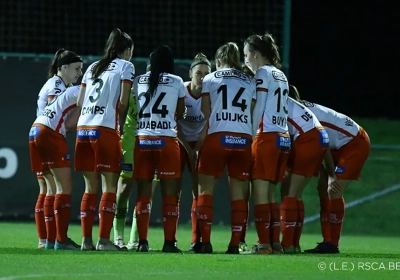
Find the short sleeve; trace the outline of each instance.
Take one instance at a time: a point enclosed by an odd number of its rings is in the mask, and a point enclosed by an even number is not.
[[[60,78],[58,78],[53,81],[53,86],[49,85],[51,86],[49,91],[48,92],[47,96],[50,97],[54,96],[61,93],[65,88],[64,83]]]
[[[184,84],[183,80],[180,81],[179,89],[179,93],[178,97],[180,98],[184,98],[186,96],[186,92],[187,90]]]
[[[202,95],[209,95],[210,93],[210,75],[212,74],[209,74],[205,76],[202,82]]]
[[[81,85],[85,87],[87,84],[88,74],[91,70],[93,67],[93,65],[92,65],[85,71],[85,75],[84,73],[81,83]]]
[[[122,82],[126,82],[132,84],[134,79],[135,71],[133,64],[130,62],[126,61],[123,66],[121,72],[121,80]]]
[[[256,86],[256,91],[259,92],[268,92],[268,80],[267,82],[268,77],[268,73],[265,69],[261,68],[256,72],[255,76]]]

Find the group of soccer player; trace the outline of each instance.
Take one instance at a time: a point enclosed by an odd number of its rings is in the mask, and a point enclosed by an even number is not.
[[[301,254],[300,241],[304,218],[303,191],[312,177],[319,176],[318,187],[321,210],[321,225],[323,241],[306,253],[339,253],[339,242],[345,210],[343,195],[348,185],[359,177],[370,150],[368,134],[350,118],[329,108],[302,100],[296,87],[289,85],[285,75],[280,69],[279,49],[271,35],[252,35],[245,40],[243,49],[245,65],[240,64],[240,50],[235,43],[229,42],[219,47],[215,55],[216,71],[212,72],[210,61],[201,52],[194,58],[189,71],[191,80],[186,82],[174,74],[174,57],[171,49],[164,44],[151,53],[147,73],[135,77],[134,67],[131,61],[134,45],[130,35],[114,28],[106,44],[103,57],[89,66],[83,76],[81,86],[72,86],[82,74],[83,60],[73,51],[59,49],[50,67],[49,78],[39,93],[37,117],[29,133],[30,154],[32,170],[38,174],[40,193],[34,210],[39,239],[39,248],[62,250],[78,249],[85,250],[115,251],[135,249],[139,252],[149,252],[148,233],[153,192],[159,180],[162,197],[162,211],[164,234],[163,252],[179,254],[176,235],[180,209],[179,204],[182,188],[182,173],[186,165],[191,173],[193,198],[192,209],[192,242],[189,250],[199,253],[212,253],[211,232],[213,216],[213,193],[216,182],[227,167],[231,205],[231,237],[226,254]],[[70,161],[65,132],[75,130],[76,134],[74,170],[82,172],[85,184],[81,205],[82,244],[78,245],[68,237],[72,185]],[[129,243],[125,244],[124,229],[134,179],[137,184],[137,198]],[[249,201],[252,197],[254,202],[254,219],[258,237],[256,244],[248,250],[245,239],[248,221]],[[97,243],[93,243],[92,234],[100,184],[102,191],[99,207],[99,236]],[[279,207],[276,196],[276,187],[280,183],[281,202]],[[114,241],[109,240],[114,225]]]

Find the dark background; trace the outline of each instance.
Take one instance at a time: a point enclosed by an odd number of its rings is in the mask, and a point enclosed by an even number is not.
[[[139,0],[125,1],[73,0],[59,1],[29,0],[0,1],[0,52],[14,53],[15,58],[4,55],[0,61],[0,118],[3,124],[0,134],[0,147],[11,147],[18,154],[18,171],[12,178],[0,179],[0,216],[9,217],[33,214],[33,208],[38,189],[34,174],[30,170],[27,132],[35,118],[37,94],[46,80],[46,73],[49,60],[41,58],[39,54],[54,54],[60,46],[72,50],[82,55],[100,55],[106,39],[113,28],[117,27],[130,34],[135,43],[134,62],[138,75],[145,71],[145,61],[151,51],[160,44],[167,44],[173,48],[176,58],[190,60],[199,51],[212,58],[217,48],[227,41],[235,41],[242,47],[241,41],[253,33],[272,32],[280,46],[283,42],[283,0],[188,1],[184,0]],[[399,76],[399,11],[391,1],[308,1],[294,0],[292,4],[291,46],[289,80],[298,87],[304,99],[329,106],[350,116],[399,118],[397,97],[399,93],[395,83]],[[226,193],[226,177],[218,183],[215,220],[229,222],[228,197]],[[185,188],[182,203],[182,222],[190,220],[190,183],[185,172]],[[83,191],[83,181],[80,174],[74,174],[75,189],[73,203],[74,217],[78,217],[80,197]],[[188,80],[188,63],[181,62],[176,64],[177,74]],[[0,157],[0,171],[7,164],[5,159]],[[68,139],[73,151],[74,135],[70,135]],[[158,209],[152,221],[156,221],[161,217]],[[89,65],[91,59],[85,59],[85,66]],[[28,52],[30,58],[23,58]],[[154,204],[158,204],[159,195]]]

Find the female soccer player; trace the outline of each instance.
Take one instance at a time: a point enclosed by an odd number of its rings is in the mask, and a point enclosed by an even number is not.
[[[306,253],[312,253],[328,254],[339,253],[339,241],[341,234],[345,210],[345,205],[343,196],[346,189],[352,181],[359,179],[363,166],[369,155],[370,151],[370,141],[366,131],[350,118],[329,108],[316,104],[305,101],[301,101],[298,91],[294,88],[297,99],[312,112],[316,116],[327,132],[329,137],[329,146],[324,159],[325,167],[321,170],[318,185],[321,209],[321,225],[323,237],[323,241],[317,245],[314,249],[305,250]]]
[[[217,71],[207,75],[203,80],[202,91],[201,111],[207,123],[206,136],[202,133],[200,140],[203,144],[199,153],[198,174],[199,178],[198,215],[198,223],[201,231],[202,245],[196,252],[201,253],[212,253],[213,249],[211,243],[211,227],[213,216],[213,193],[216,181],[223,173],[226,165],[228,171],[231,200],[231,221],[232,233],[230,242],[226,254],[239,254],[239,245],[242,233],[247,223],[248,209],[246,199],[248,195],[249,187],[248,183],[252,159],[251,154],[252,131],[251,116],[255,94],[255,83],[248,76],[241,72],[240,57],[239,49],[235,43],[229,42],[218,48],[215,57]]]
[[[133,212],[132,223],[129,242],[125,246],[124,239],[124,232],[127,214],[129,207],[129,200],[133,184],[133,167],[135,138],[138,113],[135,95],[132,88],[129,104],[129,110],[124,127],[124,133],[121,138],[123,157],[122,169],[118,183],[117,196],[117,205],[116,214],[114,220],[114,244],[120,247],[126,246],[128,250],[137,249],[139,240],[135,210]],[[156,173],[152,183],[152,195],[159,182]],[[150,74],[150,64],[148,64],[146,68],[147,74]]]
[[[103,57],[89,67],[83,77],[77,105],[82,110],[78,122],[75,155],[75,170],[82,171],[85,182],[85,192],[82,199],[81,208],[81,219],[83,239],[81,250],[93,250],[92,231],[94,220],[98,189],[98,174],[101,174],[103,192],[99,208],[99,239],[96,246],[96,250],[113,250],[123,250],[109,240],[116,208],[116,193],[118,180],[121,169],[122,155],[120,139],[120,133],[123,134],[123,127],[126,118],[130,93],[134,76],[134,67],[130,60],[132,56],[133,42],[130,36],[118,29],[114,29],[111,33],[106,44]]]
[[[55,96],[63,91],[71,84],[75,83],[82,73],[82,61],[76,53],[62,48],[57,51],[49,68],[48,76],[48,80],[43,86],[39,93],[37,103],[37,117],[43,113],[45,107]],[[56,236],[56,225],[54,217],[54,204],[56,188],[52,176],[47,176],[47,182],[41,172],[37,172],[37,176],[40,190],[37,202],[35,206],[35,219],[39,240],[38,248],[42,248],[53,249],[54,247]]]
[[[327,148],[329,144],[329,139],[328,135],[314,114],[303,105],[289,97],[288,108],[288,123],[289,133],[292,139],[292,148],[290,152],[287,167],[287,171],[281,189],[282,201],[280,214],[281,218],[282,244],[284,254],[290,254],[301,253],[300,244],[300,239],[304,217],[304,204],[302,200],[302,193],[308,183],[313,176],[317,176]],[[289,96],[294,89],[294,86],[290,86]]]
[[[204,54],[200,53],[195,56],[190,67],[189,74],[191,81],[185,83],[186,89],[185,103],[186,109],[186,114],[178,123],[178,137],[180,141],[180,153],[181,169],[182,174],[186,165],[187,166],[192,178],[192,192],[193,198],[191,210],[192,232],[192,239],[190,249],[192,252],[195,245],[200,246],[200,233],[197,224],[197,210],[198,188],[197,163],[197,153],[199,149],[199,136],[205,125],[205,121],[201,113],[201,96],[202,82],[205,76],[211,72],[211,63]],[[182,176],[181,178],[181,185],[182,183]]]
[[[282,182],[290,147],[290,137],[288,133],[287,118],[288,82],[283,72],[279,70],[280,64],[280,58],[277,45],[270,34],[264,35],[253,35],[247,38],[244,43],[244,52],[245,62],[255,74],[257,89],[257,101],[254,109],[253,120],[253,132],[255,136],[252,148],[253,157],[252,180],[252,194],[254,198],[255,210],[255,223],[260,243],[252,248],[252,253],[269,254],[275,252],[282,252],[279,238],[280,230],[280,218],[279,207],[276,201],[275,194],[277,182]]]
[[[79,86],[74,86],[55,96],[48,104],[41,115],[37,117],[30,131],[30,147],[31,163],[33,171],[42,170],[46,180],[54,180],[57,189],[54,204],[54,212],[56,227],[56,237],[54,249],[59,250],[73,250],[81,248],[67,236],[68,228],[70,220],[70,206],[71,200],[72,182],[70,166],[70,160],[66,138],[66,133],[67,129],[76,127],[77,119],[72,113],[76,105],[79,90]],[[82,69],[82,61],[80,63],[80,69]]]
[[[145,74],[135,78],[134,91],[137,100],[138,116],[138,123],[136,133],[136,141],[134,149],[134,177],[137,181],[138,187],[138,195],[136,207],[136,215],[139,238],[139,245],[137,251],[142,252],[149,251],[147,236],[148,231],[152,192],[152,183],[156,169],[158,171],[158,176],[160,180],[163,204],[162,209],[164,232],[164,241],[163,252],[174,253],[180,252],[175,243],[176,226],[179,214],[178,210],[180,190],[179,179],[181,175],[179,146],[176,129],[176,121],[183,117],[185,109],[184,99],[186,89],[181,78],[174,75],[174,59],[171,49],[165,45],[161,45],[150,55],[150,74]]]

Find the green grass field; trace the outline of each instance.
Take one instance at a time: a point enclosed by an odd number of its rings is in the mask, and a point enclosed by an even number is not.
[[[11,224],[1,223],[0,239],[3,240],[0,250],[0,280],[29,279],[35,278],[40,279],[162,279],[224,279],[231,277],[238,279],[267,279],[271,277],[279,279],[333,279],[340,277],[347,279],[398,279],[400,275],[400,253],[397,238],[389,238],[346,236],[342,238],[342,254],[336,255],[224,255],[230,235],[229,229],[225,227],[214,227],[212,235],[213,245],[216,253],[209,255],[198,255],[187,251],[190,241],[190,228],[186,226],[178,229],[179,246],[183,250],[183,254],[164,254],[159,251],[146,253],[126,252],[111,252],[52,251],[41,249],[36,249],[35,227],[33,223],[27,224]],[[149,235],[150,246],[156,250],[162,248],[163,236],[162,229],[152,228]],[[320,236],[312,235],[303,235],[302,240],[303,248],[313,247]],[[80,241],[80,228],[73,225],[70,229],[70,235],[75,241]],[[256,241],[256,234],[252,229],[248,234],[248,241]],[[98,232],[96,228],[94,234]]]
[[[36,249],[37,243],[36,231],[33,223],[22,224],[0,223],[0,239],[3,240],[0,246],[0,280],[34,279],[161,279],[224,279],[229,277],[255,279],[266,279],[272,277],[284,279],[335,279],[340,276],[346,279],[400,279],[400,248],[399,244],[400,222],[400,209],[399,205],[400,191],[396,191],[365,203],[347,209],[340,247],[341,255],[271,255],[265,256],[224,255],[230,236],[229,227],[213,226],[212,239],[215,253],[211,255],[197,255],[187,251],[190,243],[191,234],[189,225],[179,226],[178,233],[179,247],[184,251],[182,255],[161,254],[160,250],[163,242],[163,234],[161,228],[151,228],[149,235],[150,246],[156,250],[149,253],[123,252],[57,252]],[[351,184],[346,193],[345,200],[350,202],[400,183],[400,150],[372,150],[364,169],[360,180]],[[400,121],[356,119],[358,123],[364,127],[370,136],[372,145],[400,145],[399,136],[393,133],[393,127],[400,127]],[[319,220],[305,225],[301,243],[303,250],[314,247],[316,242],[321,241],[319,225]],[[307,217],[319,213],[319,202],[314,180],[305,191],[304,198]],[[70,228],[70,237],[79,243],[81,236],[79,226],[73,224]],[[248,246],[257,240],[254,228],[250,227],[247,238]],[[94,232],[95,237],[97,232],[97,227]]]

